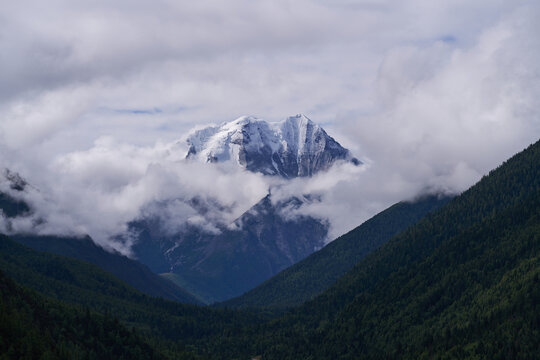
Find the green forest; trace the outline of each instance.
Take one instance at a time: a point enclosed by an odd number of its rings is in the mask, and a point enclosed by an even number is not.
[[[215,307],[187,305],[146,295],[90,263],[32,250],[4,236],[0,237],[0,291],[0,358],[57,359],[191,359],[396,359],[537,359],[540,350],[540,146],[537,142],[492,171],[471,188],[453,199],[429,198],[424,207],[402,214],[407,204],[396,205],[310,257],[243,296]],[[385,233],[370,234],[380,225],[388,225]]]
[[[155,349],[148,344],[147,340],[132,329],[129,329],[109,313],[98,314],[82,308],[66,305],[23,288],[19,286],[0,272],[0,339],[1,359],[111,359],[165,359]]]

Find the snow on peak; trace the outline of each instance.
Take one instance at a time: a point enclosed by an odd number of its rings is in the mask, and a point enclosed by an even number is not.
[[[229,122],[195,131],[188,136],[187,141],[189,148],[186,158],[206,162],[220,162],[233,161],[250,171],[262,173],[266,175],[279,175],[286,178],[301,176],[311,176],[320,170],[326,170],[339,160],[349,161],[358,166],[360,162],[316,124],[304,115],[299,114],[278,122],[270,123],[252,116],[244,116]]]

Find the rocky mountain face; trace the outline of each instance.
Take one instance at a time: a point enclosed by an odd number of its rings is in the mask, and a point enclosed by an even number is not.
[[[349,161],[357,166],[361,162],[354,157],[319,126],[303,115],[296,115],[276,123],[270,123],[254,117],[242,117],[219,126],[209,127],[193,132],[187,139],[189,148],[186,158],[210,163],[232,161],[251,172],[259,172],[266,175],[276,175],[288,178],[311,176],[318,172],[328,170],[336,161]]]
[[[30,207],[23,201],[17,199],[14,195],[23,191],[27,185],[26,181],[18,174],[7,169],[4,169],[0,175],[0,216],[4,217],[5,226],[9,228],[10,226],[10,219],[19,216],[24,216],[30,213]]]

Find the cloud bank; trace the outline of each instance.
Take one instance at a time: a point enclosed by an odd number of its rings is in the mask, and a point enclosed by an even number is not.
[[[230,169],[183,163],[184,149],[175,142],[191,128],[253,114],[273,121],[303,111],[368,165],[358,170],[339,165],[329,173],[280,185],[273,195],[314,192],[322,197],[300,211],[331,220],[331,237],[339,235],[393,203],[426,191],[460,192],[511,155],[538,139],[540,132],[540,25],[537,20],[540,6],[532,1],[502,4],[489,1],[377,1],[229,1],[226,5],[216,1],[192,2],[158,1],[150,3],[114,2],[73,2],[54,0],[44,5],[39,2],[11,3],[0,9],[0,164],[21,173],[37,190],[25,195],[36,207],[35,217],[47,220],[38,231],[87,233],[103,244],[129,252],[129,244],[112,243],[110,237],[125,230],[128,221],[152,210],[152,204],[167,202],[171,229],[186,221],[212,229],[211,223],[226,223],[259,200],[277,180]],[[203,217],[184,203],[195,195],[217,200],[222,210]],[[29,227],[27,219],[16,226]]]

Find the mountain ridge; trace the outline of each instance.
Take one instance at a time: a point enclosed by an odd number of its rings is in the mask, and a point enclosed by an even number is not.
[[[107,251],[97,245],[90,237],[78,238],[74,238],[54,236],[39,236],[27,234],[20,234],[10,236],[15,241],[36,250],[89,262],[112,274],[129,285],[148,295],[176,301],[187,304],[195,304],[199,305],[203,304],[190,293],[173,282],[162,277],[154,273],[145,265],[120,254]]]

